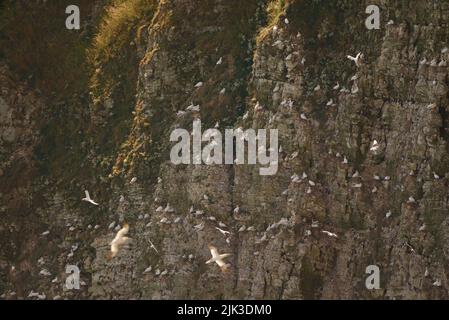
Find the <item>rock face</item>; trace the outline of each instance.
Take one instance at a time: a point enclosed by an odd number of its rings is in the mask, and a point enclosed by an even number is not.
[[[47,89],[16,79],[5,65],[0,68],[0,186],[1,197],[0,248],[0,289],[6,299],[27,298],[30,291],[44,293],[46,298],[147,299],[448,299],[449,287],[447,265],[449,256],[448,181],[449,177],[448,116],[449,5],[443,1],[416,1],[410,4],[379,2],[381,22],[379,31],[365,28],[366,6],[352,1],[246,1],[243,10],[239,0],[171,0],[167,1],[134,1],[149,10],[134,19],[127,0],[120,6],[98,1],[90,8],[89,30],[105,23],[94,42],[90,33],[79,36],[91,46],[100,43],[102,31],[117,27],[118,32],[109,45],[115,54],[89,47],[95,58],[84,61],[93,65],[86,83],[70,92],[70,97],[55,101]],[[201,118],[203,129],[217,127],[222,132],[228,128],[279,129],[279,170],[272,176],[259,175],[259,165],[175,165],[170,162],[170,134],[176,127],[191,130],[193,120]],[[109,261],[109,243],[124,220],[130,224],[131,245]],[[217,247],[220,253],[232,253],[229,272],[221,272],[217,265],[204,263],[210,258],[209,243]],[[81,290],[69,290],[65,287],[66,265],[77,265],[81,272]],[[369,265],[380,267],[380,289],[368,290],[365,282]],[[200,114],[175,115],[191,104],[200,105]],[[100,205],[94,206],[81,201],[85,188]],[[127,13],[123,30],[111,23],[113,18]],[[360,66],[345,57],[363,53]],[[217,228],[231,232],[223,235]]]

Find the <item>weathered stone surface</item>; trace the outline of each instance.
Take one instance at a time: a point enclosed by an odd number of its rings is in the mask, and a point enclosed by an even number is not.
[[[0,291],[25,299],[31,290],[42,292],[48,297],[114,299],[238,299],[447,299],[449,292],[447,265],[449,255],[448,156],[448,66],[449,6],[442,1],[416,1],[412,4],[381,1],[382,29],[369,32],[364,26],[365,8],[354,1],[289,1],[276,17],[267,22],[265,1],[245,1],[245,9],[237,9],[241,1],[159,1],[153,17],[138,27],[135,50],[137,82],[108,87],[107,95],[95,97],[87,111],[76,98],[72,112],[77,122],[57,123],[58,115],[42,113],[44,102],[2,68],[0,86],[0,172],[1,212]],[[190,129],[194,116],[176,117],[176,112],[185,109],[190,103],[199,104],[204,127],[235,128],[278,128],[282,151],[276,176],[259,176],[258,166],[232,165],[171,165],[169,134],[177,126]],[[106,257],[115,232],[107,226],[129,222],[132,243],[110,262]],[[65,150],[74,150],[68,167],[56,172],[34,171],[35,160],[46,161],[35,146],[60,160],[59,167],[63,167]],[[232,254],[230,272],[223,274],[217,266],[204,264],[209,257],[208,243]],[[78,264],[85,285],[78,291],[64,290],[65,264]],[[366,266],[377,265],[381,271],[381,290],[366,290]],[[58,129],[74,139],[72,144],[52,146],[43,128]],[[122,85],[137,88],[133,106],[122,107]],[[97,208],[80,201],[86,188],[100,204]],[[363,64],[358,68],[346,56],[364,53]],[[45,267],[60,280],[54,283],[38,274]],[[219,226],[231,232],[227,238],[215,228]],[[376,151],[370,150],[374,139],[380,144]],[[293,183],[292,175],[308,176]],[[321,231],[337,233],[337,239]],[[256,102],[263,108],[255,112]],[[115,130],[119,124],[127,130]],[[43,256],[43,266],[36,262]]]

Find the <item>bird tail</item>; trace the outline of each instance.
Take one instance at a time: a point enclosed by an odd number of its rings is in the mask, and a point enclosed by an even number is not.
[[[231,265],[230,264],[226,264],[222,266],[221,269],[222,272],[225,273],[229,272],[229,269]]]

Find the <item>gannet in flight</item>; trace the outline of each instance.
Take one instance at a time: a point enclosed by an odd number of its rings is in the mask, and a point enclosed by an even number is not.
[[[120,248],[131,240],[131,238],[127,237],[126,234],[128,233],[129,229],[129,224],[125,223],[122,228],[118,231],[115,237],[110,244],[111,246],[111,252],[110,259],[114,258],[117,254]]]
[[[208,246],[212,256],[212,258],[207,261],[206,260],[206,264],[213,263],[211,262],[216,262],[219,267],[221,268],[222,272],[226,272],[230,266],[230,265],[225,263],[223,260],[225,258],[231,255],[232,254],[227,253],[223,254],[219,254],[218,250],[214,246],[210,245]]]
[[[217,60],[216,65],[221,65],[223,61],[222,57],[220,57],[218,61]]]
[[[156,251],[156,253],[160,254],[159,253],[157,249],[154,245],[150,239],[148,239],[149,243],[150,243],[150,247]]]
[[[232,234],[230,232],[222,229],[218,227],[215,227],[217,230],[225,236],[228,234]]]
[[[320,232],[327,234],[328,236],[338,238],[337,234],[324,230],[323,230]]]
[[[348,55],[347,54],[347,58],[355,62],[355,63],[358,68],[361,64],[361,59],[363,58],[363,54],[361,54],[360,52],[355,56],[357,57],[355,57]]]
[[[89,192],[86,189],[85,192],[85,198],[82,198],[82,201],[85,201],[98,206],[99,204],[94,201],[90,198]]]
[[[370,151],[377,151],[379,147],[379,145],[377,141],[378,140],[374,140],[371,149],[370,147]]]
[[[196,112],[200,112],[200,106],[198,105],[195,106],[193,104],[189,105],[186,109],[188,111]]]

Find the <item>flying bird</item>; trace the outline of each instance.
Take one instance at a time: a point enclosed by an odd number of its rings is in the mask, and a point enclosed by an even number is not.
[[[148,239],[149,243],[150,243],[150,247],[156,251],[156,253],[160,254],[159,253],[157,249],[154,245],[150,239]]]
[[[111,242],[110,244],[111,246],[111,250],[110,259],[114,258],[118,253],[121,247],[126,244],[132,239],[126,236],[128,234],[129,228],[129,224],[125,223],[122,228],[118,231],[115,237]]]
[[[228,234],[232,234],[230,232],[222,229],[218,227],[215,227],[217,230],[225,236]]]
[[[360,52],[355,56],[357,57],[355,57],[348,55],[347,54],[347,58],[353,61],[356,65],[358,68],[361,64],[361,59],[363,58],[363,54],[361,54]]]
[[[90,196],[88,191],[86,189],[85,192],[85,198],[82,198],[82,201],[85,201],[98,206],[99,204],[92,200]]]
[[[320,232],[327,234],[328,236],[338,238],[337,234],[324,230],[323,230]]]
[[[379,149],[379,145],[377,141],[378,140],[374,140],[372,145],[370,149],[370,151],[373,151],[374,152],[378,150]]]
[[[196,106],[192,104],[190,105],[186,108],[186,111],[199,112],[200,112],[200,107],[201,106],[197,105]]]
[[[209,264],[213,262],[216,262],[219,267],[221,268],[222,272],[226,272],[230,266],[230,265],[225,263],[223,259],[231,255],[232,254],[227,253],[223,254],[219,254],[217,248],[211,245],[208,246],[212,256],[212,258],[207,261],[206,260],[206,264]]]

